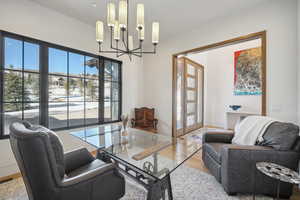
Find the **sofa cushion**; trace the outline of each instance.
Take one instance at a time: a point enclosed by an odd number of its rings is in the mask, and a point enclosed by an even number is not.
[[[222,146],[226,145],[226,143],[205,143],[203,146],[203,150],[207,152],[214,160],[220,164],[221,162],[221,150]]]
[[[258,142],[258,145],[273,147],[274,149],[284,151],[293,150],[293,146],[295,145],[297,138],[299,134],[299,127],[296,125],[291,123],[277,122],[273,122],[267,129],[264,134],[263,137],[264,140],[262,142]]]

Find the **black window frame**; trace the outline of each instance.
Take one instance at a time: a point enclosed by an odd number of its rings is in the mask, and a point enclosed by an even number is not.
[[[9,134],[5,136],[4,129],[5,124],[4,119],[4,74],[5,70],[4,61],[4,47],[5,49],[4,38],[6,37],[19,40],[23,42],[28,42],[33,43],[39,45],[39,71],[38,73],[40,78],[39,85],[40,90],[39,99],[40,108],[39,119],[39,123],[44,126],[49,127],[48,119],[49,113],[48,107],[49,103],[48,98],[48,86],[49,88],[48,78],[51,73],[49,73],[48,58],[49,58],[48,51],[49,48],[53,48],[65,51],[69,53],[73,53],[83,55],[85,61],[87,56],[88,57],[98,58],[98,72],[99,74],[98,79],[99,83],[98,116],[98,122],[94,123],[86,124],[86,119],[84,114],[84,124],[82,125],[57,128],[51,129],[56,131],[59,130],[66,130],[75,128],[119,122],[121,121],[122,107],[122,61],[87,52],[72,48],[36,39],[29,37],[6,31],[0,30],[0,139],[5,139],[9,138]],[[119,67],[119,119],[110,121],[104,121],[104,78],[104,64],[106,60],[111,62],[118,63]],[[69,117],[67,123],[69,126]],[[68,89],[68,95],[69,93],[69,87]],[[86,102],[84,99],[84,105]]]
[[[105,79],[105,73],[104,76],[104,89],[105,87],[105,83],[110,83],[110,111],[111,115],[110,117],[112,120],[113,116],[113,111],[112,113],[113,108],[113,104],[118,103],[120,103],[122,97],[120,93],[119,94],[118,100],[114,100],[112,95],[114,94],[112,92],[113,84],[117,84],[119,89],[121,87],[121,83],[122,79],[121,79],[120,75],[122,72],[120,71],[121,67],[119,67],[118,72],[118,80],[113,80],[113,76],[112,67],[113,63],[115,64],[119,64],[115,62],[110,60],[104,60],[103,70],[104,69],[105,71],[105,62],[109,62],[111,66],[111,80],[107,79]],[[106,101],[107,102],[109,102],[105,100],[105,95],[104,97],[104,105]],[[105,114],[104,112],[104,116],[105,118]],[[107,121],[108,123],[111,121]],[[105,119],[104,120],[105,122]]]

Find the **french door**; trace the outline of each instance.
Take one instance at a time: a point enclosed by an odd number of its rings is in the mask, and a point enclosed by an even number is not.
[[[203,121],[204,89],[204,67],[201,65],[185,57],[182,57],[177,59],[176,92],[176,133],[175,133],[177,137],[183,135],[199,128],[203,126]]]

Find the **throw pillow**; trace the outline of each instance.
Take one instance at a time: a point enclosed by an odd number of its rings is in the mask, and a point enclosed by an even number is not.
[[[263,136],[263,141],[258,143],[258,145],[265,146],[273,147],[274,149],[279,150],[285,151],[292,150],[293,147],[299,134],[299,128],[298,126],[291,123],[277,122],[272,122],[266,130]]]

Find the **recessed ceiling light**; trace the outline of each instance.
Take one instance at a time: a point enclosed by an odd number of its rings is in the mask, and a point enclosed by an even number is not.
[[[94,1],[91,5],[93,6],[91,7],[97,7],[97,5]]]

